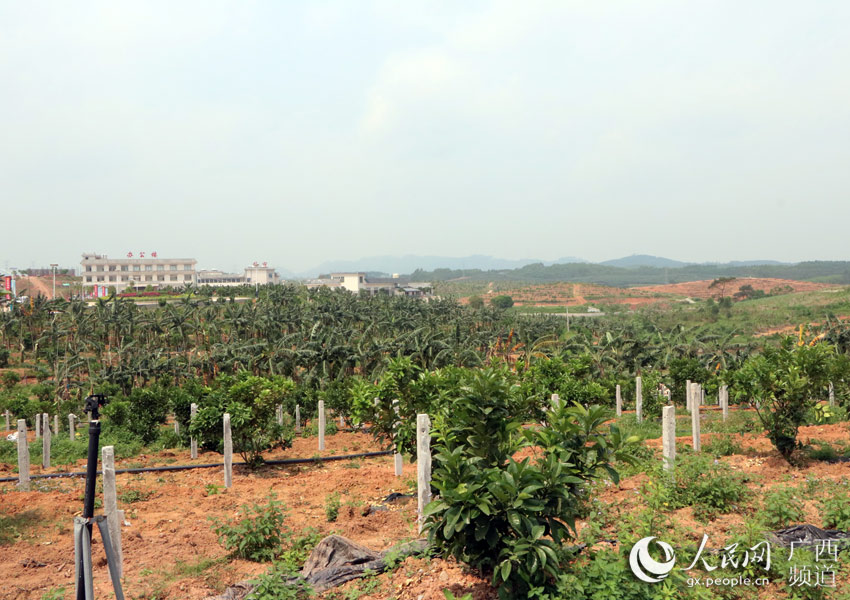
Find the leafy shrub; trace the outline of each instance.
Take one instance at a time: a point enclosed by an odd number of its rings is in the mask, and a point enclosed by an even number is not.
[[[15,371],[4,371],[0,377],[0,381],[2,381],[2,385],[8,390],[13,389],[21,380],[20,375]],[[6,365],[0,365],[1,367]]]
[[[768,526],[775,528],[783,528],[802,521],[804,516],[803,509],[803,504],[796,489],[789,487],[778,487],[767,493],[764,498],[764,509],[762,513],[763,519]]]
[[[503,309],[511,308],[514,304],[512,297],[508,295],[496,295],[490,299],[490,305],[496,308]]]
[[[545,418],[544,411],[549,404],[552,393],[557,395],[568,404],[577,403],[586,404],[609,404],[611,401],[609,392],[593,378],[598,373],[592,368],[590,356],[582,355],[565,362],[559,358],[536,361],[523,373],[519,391],[523,402],[522,410],[526,419],[539,422]]]
[[[684,406],[686,399],[686,384],[687,380],[694,382],[705,382],[709,380],[711,373],[695,358],[680,357],[671,359],[669,363],[669,372],[671,397],[675,405],[680,406]]]
[[[551,589],[559,571],[558,548],[562,541],[575,536],[575,519],[583,510],[587,483],[605,473],[617,480],[617,474],[609,464],[624,445],[617,429],[611,426],[607,437],[601,427],[610,414],[600,407],[567,406],[563,401],[553,402],[547,418],[547,427],[520,433],[521,421],[512,417],[509,408],[512,402],[511,379],[506,371],[489,368],[471,373],[451,403],[451,417],[438,434],[436,464],[431,483],[440,493],[425,509],[429,544],[438,551],[492,574],[493,584],[500,584],[499,593],[501,598],[526,597],[533,588]],[[511,455],[523,444],[542,449],[542,454],[533,462],[527,458],[517,463]]]
[[[801,332],[800,341],[796,344],[791,337],[786,337],[778,349],[767,347],[762,355],[748,358],[744,365],[736,374],[736,388],[739,394],[755,403],[757,413],[772,443],[786,461],[791,462],[792,453],[798,448],[797,435],[799,427],[806,423],[807,414],[820,398],[820,392],[826,387],[831,369],[832,347],[821,343],[805,343]]]
[[[134,388],[129,396],[114,398],[102,409],[102,414],[106,418],[104,422],[104,432],[118,428],[129,431],[145,444],[153,442],[159,435],[159,426],[166,422],[169,406],[169,399],[168,388],[159,385],[148,388]]]
[[[416,415],[420,413],[437,414],[446,403],[449,390],[455,390],[461,385],[460,380],[468,374],[465,369],[447,368],[429,372],[414,363],[410,357],[399,357],[390,360],[385,371],[374,388],[377,403],[372,402],[372,409],[367,420],[371,423],[372,435],[386,446],[391,446],[399,453],[411,456],[415,455],[416,443]],[[368,401],[362,398],[361,404],[365,406]]]
[[[240,508],[240,519],[234,524],[226,523],[219,519],[210,518],[214,525],[213,531],[217,534],[221,545],[235,556],[257,562],[270,562],[282,551],[282,541],[290,535],[289,527],[284,527],[285,515],[281,503],[275,500],[275,494],[270,494],[266,505],[245,505]]]
[[[253,376],[246,372],[241,372],[236,377],[222,376],[216,382],[216,388],[207,389],[199,400],[199,410],[196,418],[189,426],[191,434],[198,439],[203,447],[210,450],[221,451],[223,415],[229,412],[231,419],[231,428],[234,450],[238,452],[249,467],[258,467],[263,461],[261,453],[277,444],[285,448],[291,446],[292,430],[287,424],[279,425],[276,420],[276,408],[295,387],[291,380],[281,377],[266,378]]]
[[[850,531],[850,493],[845,489],[842,491],[832,494],[821,502],[821,515],[824,527],[846,531]]]

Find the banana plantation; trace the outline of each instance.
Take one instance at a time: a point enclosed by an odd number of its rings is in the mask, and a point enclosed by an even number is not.
[[[189,293],[179,300],[144,306],[120,297],[89,302],[35,299],[0,315],[0,409],[34,424],[39,415],[81,414],[84,397],[96,392],[109,396],[103,436],[122,459],[144,452],[183,452],[191,436],[205,452],[221,452],[224,414],[253,490],[279,489],[298,502],[320,483],[307,484],[309,472],[266,484],[271,468],[264,458],[306,451],[293,426],[294,414],[312,423],[300,437],[314,436],[319,401],[339,419],[340,449],[388,449],[417,462],[417,416],[430,416],[433,500],[419,517],[431,552],[443,559],[465,563],[490,581],[483,597],[593,598],[726,597],[699,593],[678,595],[687,586],[684,575],[675,575],[653,590],[627,572],[627,551],[638,538],[668,533],[682,544],[694,542],[676,522],[683,511],[701,523],[723,522],[738,511],[754,521],[746,531],[788,524],[786,488],[762,492],[749,460],[774,460],[764,478],[799,470],[812,458],[842,461],[844,429],[826,429],[835,445],[816,448],[810,436],[811,427],[846,427],[850,380],[850,327],[826,312],[814,326],[799,325],[791,335],[756,336],[697,306],[677,320],[676,313],[652,310],[568,321],[554,316],[519,314],[489,306],[471,308],[451,299],[420,300],[385,296],[368,296],[288,285],[262,288],[248,298],[216,298]],[[672,419],[673,446],[680,445],[675,477],[663,470],[654,445],[661,436],[661,411],[680,410],[687,426],[703,401],[705,452],[675,440],[677,423]],[[379,464],[354,462],[326,473],[333,487],[324,507],[328,522],[341,521],[338,489],[347,489],[354,504],[350,481],[368,476],[383,490],[390,472]],[[305,557],[281,570],[281,540],[262,554],[275,563],[255,588],[277,590],[262,598],[307,598],[294,573]],[[834,464],[835,477],[809,490],[824,503],[823,525],[848,528],[841,464]],[[85,439],[59,442],[68,464],[85,456]],[[216,528],[224,545],[242,546],[243,529]],[[735,411],[728,421],[709,405],[726,396]],[[206,486],[208,497],[217,494],[217,486],[196,474],[186,489]],[[277,505],[271,498],[265,508],[255,504],[248,512],[271,515]],[[355,533],[367,525],[351,510],[346,518]],[[148,480],[140,494],[153,494],[166,479]],[[391,534],[398,540],[414,532],[400,521]],[[606,536],[621,540],[616,550],[596,546]],[[0,464],[13,465],[12,449],[0,448]],[[707,399],[687,400],[696,382]],[[768,564],[764,573],[778,578],[778,567]],[[578,556],[574,541],[593,549]],[[211,498],[205,510],[222,512]],[[355,479],[345,468],[364,469]],[[620,597],[603,592],[614,585]]]

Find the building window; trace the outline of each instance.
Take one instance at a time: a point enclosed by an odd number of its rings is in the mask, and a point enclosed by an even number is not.
[[[187,274],[185,275],[184,276],[184,281],[190,281],[192,280],[192,276],[188,274]]]
[[[125,282],[128,281],[128,277],[126,276],[122,276],[121,279],[121,281]]]
[[[157,275],[157,280],[160,281],[165,281],[165,276],[163,275],[159,275],[158,277]]]
[[[112,265],[108,266],[108,271],[113,272],[111,271],[116,271],[116,267],[115,265]]]
[[[186,264],[183,265],[183,270],[192,270],[192,265]]]
[[[175,264],[171,264],[169,267],[169,269],[173,271],[177,270],[177,265]]]
[[[92,281],[92,277],[91,276],[87,276],[86,278],[86,282],[90,282]]]
[[[140,265],[133,265],[133,271],[140,271]]]
[[[157,266],[157,271],[161,271],[164,270],[164,265],[160,264],[158,265]]]
[[[171,275],[170,277],[170,281],[177,281],[178,278],[177,275]]]
[[[109,281],[112,282],[116,281],[116,276],[112,275],[110,276],[109,277]]]
[[[102,265],[98,265],[96,268],[97,273],[98,272],[102,272],[104,270]]]
[[[122,265],[121,267],[121,271],[128,271],[128,265]]]
[[[91,266],[89,265],[87,265],[85,269],[87,273],[91,271]]]
[[[148,264],[149,265],[145,265],[145,271],[151,271],[152,269],[152,265]]]
[[[104,277],[102,276],[98,276],[97,279],[98,282],[102,282],[104,281]]]
[[[144,280],[146,281],[150,281],[152,280],[152,276],[148,275],[146,275]]]

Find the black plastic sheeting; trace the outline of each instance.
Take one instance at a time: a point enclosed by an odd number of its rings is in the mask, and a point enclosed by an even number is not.
[[[307,458],[282,459],[265,461],[263,465],[285,465],[304,464],[375,457],[391,455],[393,451],[380,451],[347,455]],[[115,469],[116,474],[129,473],[161,472],[208,468],[224,467],[224,463],[214,463],[210,464],[165,466],[155,467]],[[43,479],[73,477],[86,477],[86,472],[69,472],[65,473],[36,474],[30,475],[30,479]],[[19,477],[2,477],[0,482],[19,482]],[[234,462],[233,466],[245,465],[245,462]],[[97,473],[103,473],[100,469]]]

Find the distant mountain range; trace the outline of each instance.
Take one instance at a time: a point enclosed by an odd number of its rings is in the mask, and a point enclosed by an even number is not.
[[[464,270],[469,269],[494,270],[517,269],[528,265],[541,263],[545,265],[573,263],[587,263],[588,261],[575,257],[565,257],[552,261],[544,261],[537,259],[505,259],[482,255],[475,255],[464,257],[421,256],[417,255],[368,257],[352,260],[336,260],[326,261],[314,267],[298,273],[294,273],[278,269],[283,277],[312,278],[333,272],[370,272],[388,274],[408,274],[418,270],[427,271],[438,269]]]
[[[415,272],[431,272],[439,270],[466,271],[474,270],[485,271],[494,271],[517,270],[530,265],[541,265],[545,267],[570,264],[597,265],[630,269],[636,269],[648,267],[673,269],[697,265],[717,267],[747,267],[769,265],[787,265],[794,264],[771,260],[733,261],[728,263],[689,263],[663,257],[639,254],[595,263],[579,257],[562,257],[554,261],[546,261],[538,259],[506,259],[482,255],[474,255],[463,257],[422,256],[418,255],[393,256],[391,255],[367,257],[354,260],[333,260],[324,262],[314,267],[298,273],[280,269],[282,277],[293,279],[313,278],[333,272],[362,272],[386,274],[411,274]]]

